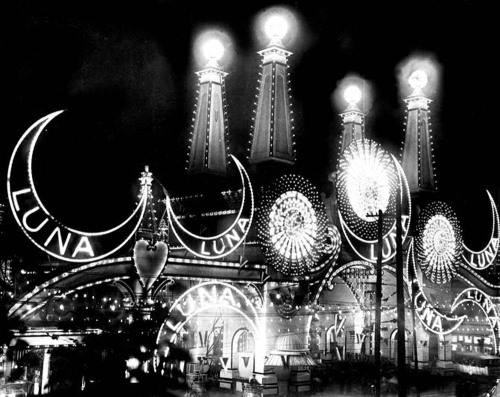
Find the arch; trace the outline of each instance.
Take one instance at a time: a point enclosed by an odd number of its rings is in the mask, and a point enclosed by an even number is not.
[[[131,256],[118,258],[106,259],[79,266],[64,272],[36,286],[30,291],[24,294],[9,310],[8,317],[17,317],[24,318],[41,307],[60,290],[64,290],[66,294],[70,291],[82,289],[94,285],[128,279],[135,273]],[[112,266],[114,276],[110,277],[109,267]]]
[[[235,345],[237,345],[239,337],[245,332],[248,332],[248,328],[244,327],[237,329],[233,335],[231,342],[231,368],[234,368],[234,363],[233,359],[234,357],[235,351],[238,352],[237,347],[235,350]]]
[[[160,282],[154,289],[152,295],[153,300],[159,293],[160,293],[164,286],[168,284],[171,285],[175,283],[175,280],[172,278],[168,277]]]
[[[131,298],[134,303],[136,302],[136,296],[133,290],[123,279],[118,279],[120,280],[114,280],[113,283],[123,295]]]
[[[397,362],[397,336],[398,330],[396,327],[391,333],[389,339],[389,357]],[[411,338],[412,334],[409,330],[405,328],[405,360],[407,363],[411,361],[413,357],[413,347]]]
[[[254,354],[255,348],[250,349],[250,351],[240,352],[238,346],[240,339],[243,335],[247,334],[249,339],[251,337],[253,342],[254,348],[255,346],[255,339],[252,332],[246,327],[241,327],[235,331],[231,340],[231,368],[238,368],[239,362],[238,363],[239,357],[239,353],[244,353],[242,354],[249,353]],[[250,354],[246,354],[247,356]]]
[[[250,299],[245,296],[241,290],[233,285],[224,282],[214,281],[208,281],[195,285],[187,290],[175,300],[158,332],[157,343],[164,339],[171,343],[175,343],[179,333],[187,322],[198,314],[208,310],[219,308],[227,309],[235,312],[244,318],[249,325],[249,329],[254,337],[255,345],[255,356],[257,365],[257,357],[263,364],[264,358],[264,350],[265,342],[262,322],[259,317],[257,310]],[[169,350],[167,347],[164,354],[168,355]],[[196,299],[192,298],[196,293]]]

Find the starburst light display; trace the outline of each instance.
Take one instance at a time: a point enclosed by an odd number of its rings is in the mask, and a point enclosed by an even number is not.
[[[353,234],[362,239],[372,241],[377,239],[377,214],[380,209],[385,214],[395,214],[396,193],[399,186],[399,181],[396,167],[389,153],[375,142],[367,139],[361,139],[352,142],[344,151],[339,163],[337,179],[337,192],[340,214],[345,224]],[[387,233],[392,227],[395,221],[394,216],[384,216],[383,221],[383,234]]]
[[[440,284],[448,282],[456,275],[458,265],[462,251],[462,239],[461,228],[456,215],[452,209],[445,203],[437,201],[431,203],[422,210],[417,221],[417,234],[415,240],[417,255],[422,271],[432,282]]]
[[[324,265],[319,261],[321,256],[325,252],[326,236],[326,214],[324,206],[320,200],[318,191],[303,177],[295,175],[285,175],[275,181],[267,188],[262,197],[258,220],[258,234],[262,249],[268,262],[277,270],[286,275],[302,275],[319,270]]]

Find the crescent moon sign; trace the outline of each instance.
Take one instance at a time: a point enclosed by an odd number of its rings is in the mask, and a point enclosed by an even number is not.
[[[171,206],[170,200],[167,196],[167,210],[170,224],[174,233],[181,245],[191,253],[198,257],[206,259],[215,259],[224,257],[233,252],[244,240],[251,225],[254,212],[254,198],[253,191],[249,177],[243,166],[235,157],[231,155],[239,171],[242,183],[242,199],[240,208],[235,220],[225,231],[214,236],[208,237],[194,234],[185,228],[179,221]]]
[[[499,227],[500,221],[498,212],[491,194],[487,190],[488,198],[489,198],[492,212],[492,230],[490,240],[484,249],[480,251],[474,251],[470,249],[463,243],[463,249],[462,257],[465,262],[474,269],[479,270],[483,270],[489,267],[495,260],[499,246]]]
[[[443,314],[435,308],[431,302],[429,302],[422,287],[421,279],[422,275],[417,268],[414,254],[413,241],[409,245],[407,260],[407,269],[413,273],[414,283],[409,283],[409,287],[412,291],[415,310],[420,321],[424,327],[429,331],[439,335],[446,335],[451,333],[459,327],[464,322],[467,317],[466,315],[451,317]],[[450,311],[453,312],[454,308]]]
[[[123,222],[117,226],[105,231],[91,233],[77,230],[67,227],[50,214],[41,201],[33,182],[32,163],[35,146],[40,135],[48,124],[64,111],[57,111],[46,116],[37,121],[25,132],[15,147],[8,166],[7,185],[8,197],[12,212],[16,221],[28,238],[39,248],[55,258],[70,262],[87,262],[99,260],[115,252],[125,244],[134,234],[140,224],[146,208],[147,197],[151,183],[151,174],[147,171],[142,173],[141,182],[141,200],[130,216]],[[133,219],[140,214],[137,220]]]
[[[355,234],[349,227],[343,218],[340,209],[338,213],[343,233],[354,252],[361,258],[371,263],[377,263],[377,252],[378,240],[365,240]],[[400,176],[400,184],[399,188],[401,193],[401,198],[404,210],[408,215],[402,215],[401,220],[401,224],[403,232],[402,240],[405,241],[409,230],[411,217],[411,197],[407,180],[401,167],[398,160],[391,156],[397,171]],[[383,236],[382,263],[387,263],[395,257],[397,244],[396,237],[396,220],[391,229]]]
[[[494,350],[497,355],[500,341],[500,330],[499,326],[498,315],[495,304],[494,304],[489,296],[479,289],[472,287],[464,290],[456,297],[452,305],[451,310],[453,311],[461,304],[465,302],[471,302],[479,306],[487,318],[493,334],[494,334]]]

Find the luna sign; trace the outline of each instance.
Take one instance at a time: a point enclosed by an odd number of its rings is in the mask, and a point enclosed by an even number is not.
[[[377,263],[377,253],[378,241],[369,241],[361,239],[351,232],[343,220],[341,215],[339,212],[340,223],[345,236],[353,250],[363,259],[372,263]],[[396,253],[397,242],[396,237],[396,222],[394,224],[387,234],[383,237],[382,258],[382,262],[385,263],[392,259]],[[401,218],[401,225],[403,233],[403,242],[406,237],[409,228],[410,220],[410,216],[403,215]]]
[[[339,205],[338,213],[342,230],[349,244],[356,254],[362,259],[371,263],[376,263],[378,258],[377,252],[378,244],[378,239],[370,239],[364,238],[353,231],[346,220]],[[398,189],[400,193],[402,209],[401,223],[402,235],[402,241],[405,241],[409,229],[411,216],[411,198],[407,181],[403,171],[398,161],[391,155],[391,163],[394,164],[394,170],[397,176],[393,178],[396,185],[395,190]],[[396,256],[397,238],[397,226],[394,214],[385,214],[386,220],[393,219],[392,223],[383,236],[382,249],[382,263],[386,263]]]
[[[488,198],[489,198],[492,212],[492,229],[491,236],[487,245],[480,251],[474,251],[470,249],[463,243],[463,249],[462,257],[465,262],[474,269],[479,270],[483,270],[489,267],[495,260],[497,255],[499,244],[499,226],[500,222],[497,208],[491,195],[487,190]]]
[[[490,297],[481,290],[472,287],[464,290],[456,297],[451,308],[452,312],[461,304],[468,302],[478,305],[487,318],[494,336],[494,350],[497,355],[500,342],[500,332],[498,315],[495,304],[492,302]]]
[[[407,270],[412,273],[412,277],[414,281],[411,285],[414,305],[416,314],[424,328],[433,333],[440,335],[446,335],[451,333],[459,327],[464,322],[467,317],[466,315],[458,316],[448,316],[443,314],[435,308],[431,302],[427,298],[421,285],[421,274],[417,269],[415,260],[413,242],[411,242],[408,250],[407,263]]]
[[[140,179],[141,183],[141,198],[136,208],[128,218],[117,226],[108,230],[99,232],[86,232],[70,228],[64,225],[49,212],[42,202],[38,194],[33,180],[32,165],[35,146],[40,135],[51,121],[64,111],[58,111],[45,116],[33,124],[23,135],[15,147],[8,166],[7,185],[8,198],[15,220],[29,239],[39,248],[55,258],[70,262],[87,262],[99,260],[115,252],[120,248],[132,237],[139,226],[146,209],[146,200],[151,184],[151,174],[146,170]]]
[[[169,199],[167,197],[167,208],[170,225],[177,239],[185,249],[196,256],[206,259],[215,259],[224,257],[233,252],[244,240],[248,232],[251,225],[254,211],[254,198],[251,183],[248,175],[242,165],[232,154],[231,156],[239,171],[242,183],[242,199],[239,211],[235,219],[226,230],[216,235],[208,237],[195,234],[186,229],[181,223],[173,210]]]

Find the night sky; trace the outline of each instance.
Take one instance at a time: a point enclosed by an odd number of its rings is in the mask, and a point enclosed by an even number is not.
[[[371,85],[370,111],[366,119],[366,136],[378,141],[395,154],[399,152],[403,138],[404,105],[399,94],[398,81],[399,65],[414,55],[429,57],[440,70],[440,79],[432,107],[437,173],[442,197],[450,201],[462,219],[466,238],[481,235],[475,228],[487,230],[491,219],[484,189],[488,187],[497,198],[499,184],[497,174],[497,101],[498,83],[496,77],[497,27],[492,6],[470,1],[441,2],[303,1],[274,3],[259,1],[94,1],[33,0],[6,2],[3,6],[1,28],[1,72],[2,120],[0,152],[0,202],[8,203],[5,183],[9,157],[18,139],[29,126],[44,115],[60,109],[66,109],[42,136],[35,157],[34,175],[42,199],[54,215],[73,227],[99,230],[113,225],[130,213],[134,205],[138,176],[146,163],[155,175],[174,194],[182,194],[186,175],[184,169],[187,152],[187,140],[194,104],[197,77],[192,73],[204,66],[193,57],[192,42],[207,27],[226,31],[232,42],[221,63],[229,74],[226,79],[231,152],[243,160],[247,147],[260,60],[256,52],[267,44],[258,41],[254,28],[255,17],[269,6],[284,5],[298,17],[297,30],[282,41],[294,54],[290,59],[291,84],[295,113],[298,160],[293,170],[309,179],[320,189],[325,189],[328,174],[334,170],[336,146],[335,140],[340,131],[340,118],[332,97],[339,82],[351,72],[361,76]]]

